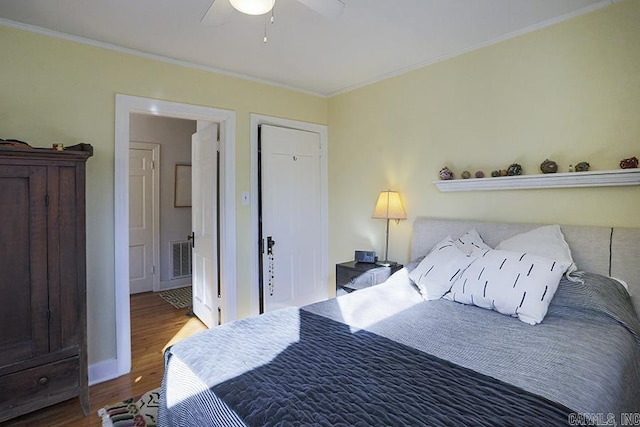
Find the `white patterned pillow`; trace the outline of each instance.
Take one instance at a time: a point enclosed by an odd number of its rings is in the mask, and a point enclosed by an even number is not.
[[[440,299],[444,294],[448,292],[453,284],[456,280],[475,258],[461,251],[453,242],[451,237],[448,236],[437,244],[434,247],[426,257],[419,263],[417,267],[410,272],[409,276],[418,287],[422,296],[426,300],[431,300]]]
[[[517,317],[522,321],[532,325],[542,322],[547,312],[548,306],[556,291],[561,277],[570,264],[569,262],[557,261],[528,254],[501,250],[487,250],[478,255],[477,259],[469,266],[455,283],[448,294],[443,298],[459,302],[494,310],[500,313]]]
[[[566,241],[559,225],[555,224],[541,227],[514,236],[500,242],[495,249],[519,252],[523,252],[564,262],[569,262],[567,269],[567,276],[578,269],[573,260],[570,248]]]
[[[459,238],[454,241],[454,243],[459,249],[467,254],[470,254],[474,251],[479,250],[483,250],[492,249],[487,245],[486,245],[479,234],[475,229],[471,229]]]

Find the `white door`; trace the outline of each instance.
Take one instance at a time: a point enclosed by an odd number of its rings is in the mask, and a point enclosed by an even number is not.
[[[218,125],[212,124],[192,135],[192,221],[193,233],[192,237],[193,249],[192,287],[193,293],[193,312],[202,322],[210,328],[218,324],[218,278],[219,274],[218,263],[217,179]]]
[[[157,266],[158,241],[157,220],[159,205],[158,173],[154,167],[158,164],[159,150],[158,144],[131,142],[129,152],[129,270],[130,294],[153,291],[159,289],[159,272]]]
[[[263,303],[265,312],[291,306],[301,306],[327,298],[327,285],[324,281],[321,269],[322,237],[321,208],[320,135],[316,133],[262,124],[260,131],[261,193],[262,236],[263,245],[262,264]]]

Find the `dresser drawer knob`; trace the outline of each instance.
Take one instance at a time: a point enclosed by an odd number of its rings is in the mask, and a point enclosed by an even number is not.
[[[45,376],[44,376],[40,378],[39,377],[38,384],[43,386],[48,384],[49,382],[49,378]]]

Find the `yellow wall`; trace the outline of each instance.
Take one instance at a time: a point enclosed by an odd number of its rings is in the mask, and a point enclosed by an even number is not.
[[[87,257],[89,361],[93,363],[115,357],[114,278],[114,121],[116,93],[208,106],[237,111],[236,176],[237,204],[238,316],[250,314],[250,271],[247,264],[250,246],[250,208],[240,204],[240,193],[250,189],[250,113],[255,113],[323,124],[327,124],[327,100],[275,87],[156,61],[0,26],[0,54],[3,64],[0,70],[0,138],[13,138],[29,142],[32,146],[49,147],[54,140],[70,145],[79,142],[90,142],[94,148],[94,155],[87,163]]]
[[[640,1],[628,0],[594,12],[332,98],[329,102],[329,126],[330,263],[352,259],[354,249],[374,250],[384,256],[384,221],[370,219],[378,192],[388,188],[401,191],[409,219],[390,227],[390,258],[403,262],[409,258],[410,236],[413,218],[423,216],[527,222],[555,222],[568,224],[640,227],[640,187],[624,187],[440,193],[432,183],[445,164],[459,175],[464,170],[490,172],[516,162],[521,164],[527,174],[539,173],[539,165],[546,158],[554,159],[565,173],[570,164],[586,161],[596,170],[617,169],[620,159],[640,154]]]
[[[370,219],[378,191],[389,188],[401,191],[410,219],[391,226],[390,259],[407,262],[412,220],[418,215],[498,220],[640,227],[640,187],[551,190],[440,193],[432,183],[441,167],[447,165],[456,171],[482,169],[486,173],[518,161],[528,174],[537,173],[539,164],[547,157],[557,161],[562,170],[580,161],[589,161],[594,169],[615,169],[620,159],[640,154],[640,11],[639,1],[627,0],[595,12],[327,100],[274,87],[97,48],[0,26],[0,137],[21,139],[35,146],[49,146],[53,140],[71,144],[82,141],[92,143],[96,154],[88,162],[87,218],[88,234],[89,358],[92,363],[115,357],[113,196],[115,93],[119,93],[233,110],[237,112],[236,180],[237,200],[238,315],[248,315],[250,273],[246,263],[250,247],[250,211],[239,203],[241,192],[250,190],[250,112],[329,125],[329,192],[330,264],[352,259],[354,249],[373,249],[382,255],[384,248],[384,221]]]

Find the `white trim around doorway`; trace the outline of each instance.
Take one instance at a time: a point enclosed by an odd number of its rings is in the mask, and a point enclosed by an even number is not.
[[[116,94],[114,183],[115,187],[114,213],[115,247],[115,306],[116,332],[116,371],[111,378],[101,378],[106,380],[126,374],[131,371],[131,345],[130,326],[128,237],[129,229],[128,183],[129,157],[129,113],[149,114],[184,119],[220,123],[221,157],[220,184],[221,256],[220,274],[223,297],[221,303],[224,323],[235,320],[236,316],[236,224],[235,171],[236,113],[232,111],[168,101]]]

